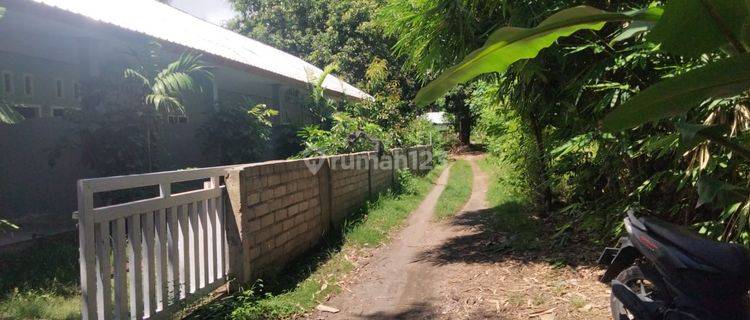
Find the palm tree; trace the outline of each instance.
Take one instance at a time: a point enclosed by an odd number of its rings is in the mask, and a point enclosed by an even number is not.
[[[125,78],[137,81],[142,87],[142,101],[141,116],[145,119],[146,142],[148,170],[152,171],[152,132],[159,119],[164,119],[166,115],[175,114],[183,114],[185,110],[185,97],[191,94],[203,92],[208,83],[214,79],[209,67],[200,61],[201,54],[184,53],[175,61],[170,63],[162,69],[158,62],[158,56],[151,51],[147,63],[136,53],[132,54],[137,62],[133,67],[125,69],[124,74]]]
[[[336,103],[327,96],[323,84],[328,75],[330,75],[338,69],[338,65],[334,64],[330,64],[326,66],[321,74],[317,76],[308,71],[308,86],[309,95],[304,104],[311,116],[315,118],[314,120],[322,123],[324,127],[330,126],[331,115],[336,111]]]

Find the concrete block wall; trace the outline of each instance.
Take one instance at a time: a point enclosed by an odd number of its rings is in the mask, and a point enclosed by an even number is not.
[[[260,277],[278,272],[289,262],[314,246],[321,240],[324,233],[332,227],[338,226],[361,206],[370,197],[391,187],[394,180],[394,169],[408,169],[407,160],[398,165],[386,156],[379,160],[372,152],[358,153],[300,160],[284,160],[250,164],[233,171],[226,179],[229,211],[227,216],[229,253],[230,274],[238,280],[234,284],[247,283]],[[393,150],[398,156],[410,150]],[[391,163],[381,165],[380,161]]]
[[[368,152],[334,156],[328,158],[330,171],[330,179],[331,187],[330,191],[331,201],[331,215],[332,225],[337,226],[343,222],[349,215],[353,211],[362,205],[370,195],[370,158],[372,154]]]
[[[408,169],[414,172],[424,173],[430,169],[432,165],[432,146],[417,146],[408,149]]]
[[[394,182],[394,173],[390,156],[384,156],[383,158],[379,158],[373,155],[371,159],[370,184],[370,189],[373,194],[377,194],[386,190],[392,186]]]
[[[408,149],[396,148],[391,150],[392,158],[393,156],[392,164],[394,171],[403,170],[408,168]]]
[[[275,161],[248,165],[237,174],[241,190],[238,195],[241,199],[238,208],[232,206],[235,210],[235,220],[240,228],[239,234],[241,249],[241,281],[246,282],[256,275],[272,272],[276,266],[283,266],[292,258],[316,245],[324,228],[323,218],[321,214],[323,207],[320,198],[319,176],[310,171],[302,159],[292,161]]]

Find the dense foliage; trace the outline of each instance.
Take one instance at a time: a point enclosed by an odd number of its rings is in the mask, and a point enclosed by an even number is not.
[[[409,1],[391,0],[378,11],[378,22],[385,33],[398,38],[394,45],[394,52],[405,59],[403,69],[414,71],[422,82],[432,79],[445,70],[482,43],[489,35],[486,31],[496,26],[502,17],[504,8],[501,4],[505,1],[467,0]],[[471,133],[476,120],[476,110],[472,110],[466,100],[471,91],[472,87],[461,87],[455,89],[439,103],[445,110],[455,115],[455,127],[462,144],[469,146]]]
[[[490,150],[516,165],[525,174],[522,182],[533,194],[540,213],[547,213],[559,223],[561,237],[576,231],[616,234],[623,211],[629,208],[700,228],[705,233],[722,240],[748,242],[749,205],[746,188],[748,175],[746,137],[748,114],[745,91],[750,87],[746,76],[747,48],[746,28],[750,11],[746,2],[717,0],[704,1],[670,0],[663,6],[649,6],[648,1],[504,1],[506,15],[497,30],[486,30],[491,34],[486,43],[424,88],[417,96],[418,103],[426,103],[439,97],[455,85],[482,76],[471,102],[482,110],[480,124],[486,134]],[[559,10],[579,4],[587,4],[599,8],[581,7]]]
[[[348,113],[352,117],[376,124],[391,132],[402,132],[410,126],[412,121],[425,111],[426,107],[416,107],[412,101],[421,83],[429,79],[441,69],[433,69],[428,76],[424,72],[430,64],[446,67],[468,51],[460,42],[455,47],[460,51],[454,52],[443,50],[438,40],[439,34],[427,44],[420,42],[412,45],[428,45],[430,50],[441,51],[440,55],[419,56],[408,54],[410,41],[400,40],[403,32],[411,28],[408,18],[394,20],[389,16],[399,14],[396,1],[376,0],[336,1],[330,0],[276,1],[262,0],[233,0],[232,3],[239,16],[229,24],[232,29],[300,57],[314,65],[334,67],[333,74],[369,93],[374,97],[374,101],[362,104],[338,106],[336,111]],[[456,96],[430,108],[445,110],[455,114],[457,132],[462,132],[463,142],[468,144],[468,137],[475,115],[464,102],[466,95],[465,91],[459,91]],[[431,23],[433,27],[440,23],[442,14],[451,15],[455,21],[463,21],[461,7],[451,7],[433,17]],[[465,37],[460,33],[446,33],[455,39],[467,39],[471,45],[481,44],[482,38]],[[476,7],[481,13],[477,17],[490,17],[495,11],[491,5]],[[471,21],[472,36],[479,30],[490,26],[476,27]],[[432,10],[427,1],[420,8],[424,13]],[[424,28],[413,31],[430,31]],[[323,124],[322,129],[329,128]]]
[[[271,119],[279,113],[275,110],[270,108],[264,104],[253,104],[250,100],[241,105],[220,105],[210,116],[209,120],[204,123],[197,135],[203,142],[205,154],[217,155],[219,163],[224,164],[250,163],[262,159],[263,155],[269,150],[270,145],[272,124]]]
[[[404,72],[400,67],[403,63],[390,51],[394,40],[383,33],[374,21],[374,14],[383,4],[382,0],[337,1],[331,0],[275,1],[269,0],[231,0],[239,16],[229,24],[231,28],[250,37],[295,55],[317,66],[336,66],[336,76],[370,93],[375,99],[371,109],[379,113],[375,115],[380,125],[391,126],[418,113],[410,102],[417,90],[417,84],[413,73]]]

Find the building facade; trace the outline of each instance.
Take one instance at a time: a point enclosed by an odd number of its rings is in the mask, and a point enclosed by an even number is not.
[[[293,56],[204,21],[152,0],[101,1],[31,0],[0,0],[0,7],[7,9],[0,21],[0,99],[12,105],[26,120],[14,125],[0,125],[0,218],[16,218],[26,216],[55,216],[69,218],[76,206],[75,180],[96,176],[95,172],[83,165],[80,150],[73,149],[57,150],[56,146],[77,131],[76,124],[65,119],[66,111],[83,112],[84,84],[97,81],[112,68],[133,63],[130,52],[147,50],[156,43],[160,44],[159,55],[166,62],[176,60],[184,51],[202,54],[202,61],[211,66],[214,79],[207,91],[186,101],[185,113],[169,114],[162,124],[164,152],[159,155],[162,170],[220,165],[214,156],[205,154],[195,134],[208,120],[211,112],[221,101],[241,101],[247,98],[280,111],[274,122],[303,124],[309,119],[301,102],[310,82],[322,74],[321,70]],[[342,99],[358,100],[371,99],[366,93],[332,76],[327,76],[323,86],[330,96]],[[265,158],[274,158],[276,154],[270,153]]]

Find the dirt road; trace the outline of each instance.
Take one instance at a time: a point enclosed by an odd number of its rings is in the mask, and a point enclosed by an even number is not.
[[[471,164],[474,177],[471,197],[457,216],[444,222],[435,222],[432,217],[436,203],[447,182],[450,169],[442,173],[433,189],[410,217],[407,226],[387,245],[376,249],[371,258],[342,283],[344,290],[324,304],[341,310],[337,313],[315,312],[306,316],[310,319],[474,319],[481,318],[504,319],[607,319],[608,295],[606,287],[595,282],[600,270],[589,266],[561,267],[552,265],[542,257],[515,256],[485,251],[488,239],[496,239],[498,235],[489,233],[483,226],[483,217],[493,212],[485,199],[490,178],[476,164],[477,157],[467,157]]]

